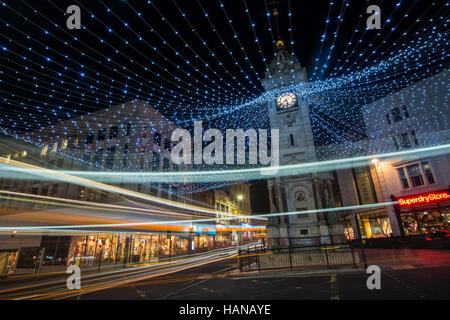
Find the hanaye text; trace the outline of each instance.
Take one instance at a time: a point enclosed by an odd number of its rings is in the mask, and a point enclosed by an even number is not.
[[[270,305],[224,305],[222,309],[218,309],[214,310],[214,307],[200,306],[191,306],[188,304],[185,306],[180,307],[179,314],[182,315],[204,315],[209,318],[212,315],[213,311],[219,312],[222,311],[226,315],[270,315]]]

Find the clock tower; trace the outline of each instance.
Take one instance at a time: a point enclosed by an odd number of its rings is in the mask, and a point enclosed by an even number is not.
[[[307,81],[306,69],[301,66],[298,59],[286,51],[282,39],[276,42],[277,54],[270,64],[262,83],[266,91],[277,89],[281,92],[278,97],[268,102],[268,111],[271,129],[279,129],[280,141],[279,145],[280,165],[286,165],[302,163],[308,163],[317,161],[311,125],[309,106],[306,100],[302,95],[284,88]],[[270,203],[272,213],[283,212],[296,212],[340,206],[340,199],[335,172],[325,172],[313,173],[268,179],[268,187]],[[326,213],[293,214],[270,218],[268,228],[268,245],[273,248],[296,247],[338,243],[342,243],[344,239],[344,231],[336,212]]]

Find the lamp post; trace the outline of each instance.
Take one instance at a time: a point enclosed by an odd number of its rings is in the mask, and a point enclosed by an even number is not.
[[[238,205],[240,212],[242,212],[241,207],[241,202],[243,199],[244,198],[242,194],[239,194],[237,195]],[[241,241],[239,241],[239,245],[244,242],[245,242],[244,239],[244,232],[242,229],[241,234]],[[241,224],[242,227],[242,222]],[[239,221],[241,222],[243,221]]]

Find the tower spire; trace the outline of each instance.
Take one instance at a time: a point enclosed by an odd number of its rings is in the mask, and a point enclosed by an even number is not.
[[[274,21],[275,29],[277,40],[275,44],[277,51],[281,51],[285,49],[284,41],[281,39],[279,21],[279,13],[278,8],[279,4],[279,0],[273,0],[268,4],[270,5],[272,10],[272,14]]]

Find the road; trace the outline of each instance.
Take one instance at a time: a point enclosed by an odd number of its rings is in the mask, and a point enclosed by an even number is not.
[[[158,263],[148,263],[141,265],[128,265],[124,268],[108,269],[99,273],[81,271],[81,284],[82,288],[78,290],[68,290],[66,283],[68,276],[59,272],[53,275],[49,274],[35,279],[29,276],[25,277],[17,276],[8,277],[0,281],[0,299],[12,299],[16,300],[31,299],[59,299],[88,292],[115,287],[141,280],[147,280],[155,277],[173,274],[173,273],[184,271],[210,263],[223,260],[231,261],[236,260],[235,256],[239,247],[218,249],[203,253],[189,255],[181,258],[174,258],[170,261],[165,261]],[[240,246],[240,248],[252,247],[252,244]]]
[[[435,250],[409,250],[370,249],[366,251],[368,263],[373,264],[377,263],[381,269],[381,290],[369,290],[366,285],[366,281],[369,276],[364,269],[353,269],[275,272],[271,271],[248,273],[239,273],[236,269],[236,259],[227,259],[183,271],[146,280],[133,282],[109,289],[80,295],[72,298],[81,300],[102,299],[162,300],[172,299],[179,300],[252,300],[267,299],[299,300],[308,299],[331,300],[364,299],[450,299],[450,288],[447,283],[450,276],[450,252]]]
[[[41,279],[34,281],[3,285],[5,282],[0,283],[0,299],[65,299],[88,300],[174,300],[297,300],[309,299],[326,300],[377,299],[450,299],[450,288],[447,283],[450,276],[450,250],[378,249],[365,249],[367,265],[377,264],[381,270],[381,290],[369,290],[366,285],[368,275],[362,265],[359,269],[350,267],[340,269],[239,272],[234,252],[223,253],[210,253],[167,264],[153,265],[82,276],[81,290],[68,291],[65,285],[65,279]]]

